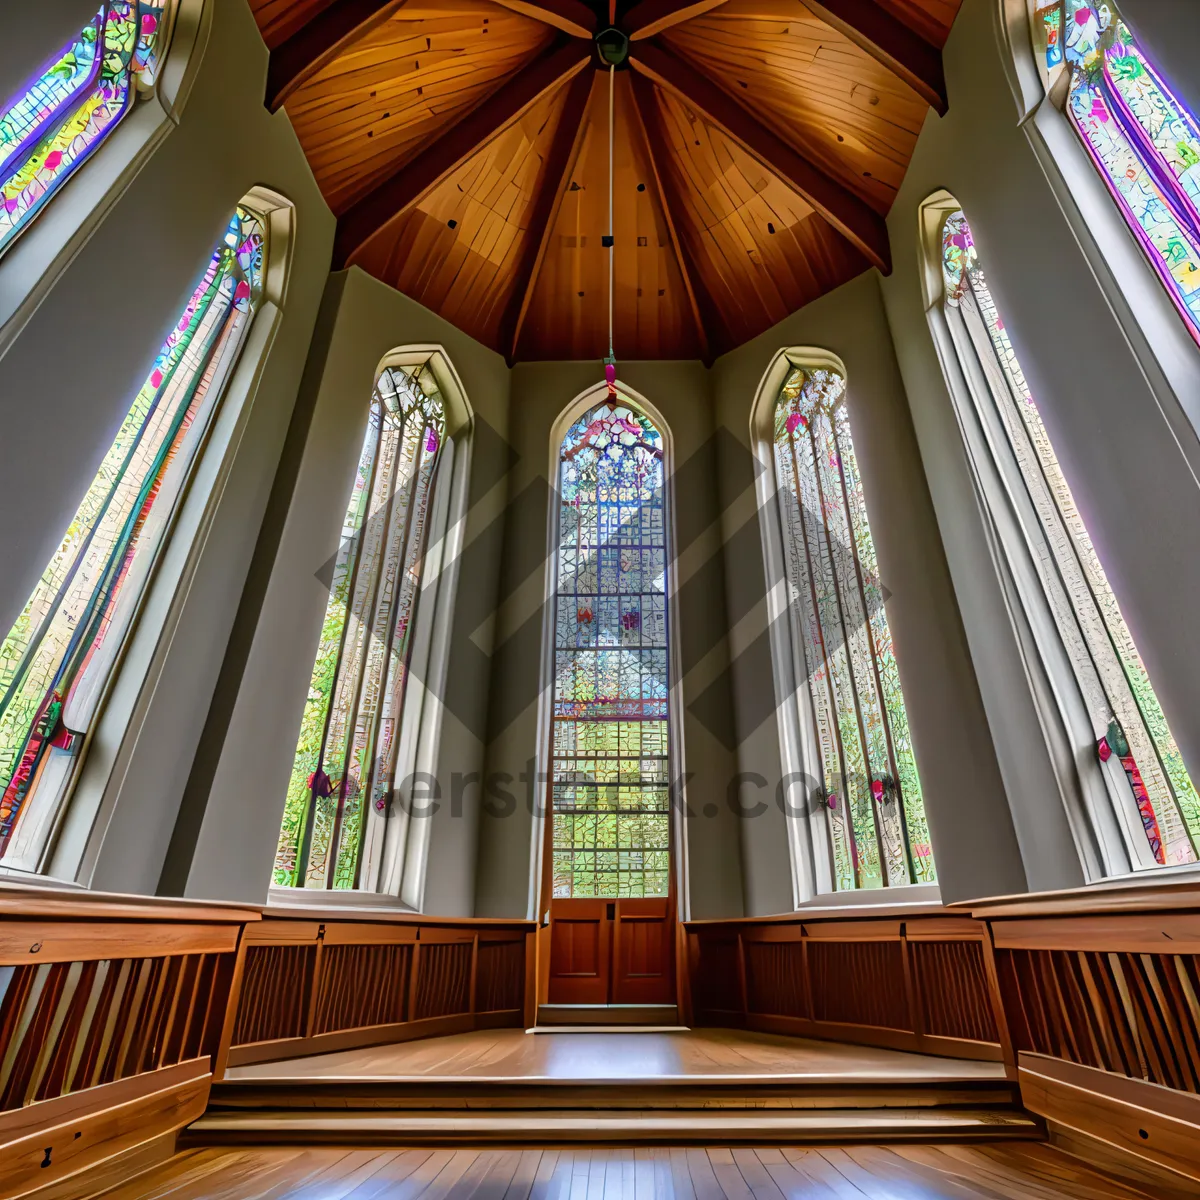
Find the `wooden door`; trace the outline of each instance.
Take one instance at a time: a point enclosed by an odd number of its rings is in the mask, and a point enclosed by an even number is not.
[[[672,1004],[676,1002],[675,973],[675,924],[672,899],[667,896],[615,901],[615,919],[612,940],[613,962],[611,1004]]]
[[[611,966],[612,902],[601,899],[565,898],[552,900],[550,907],[550,957],[548,999],[549,1004],[587,1004],[602,1005],[609,1002]]]
[[[675,926],[673,901],[668,897],[617,900],[565,898],[550,901],[550,963],[547,1001],[551,1004],[671,1004],[676,1002],[674,959]]]

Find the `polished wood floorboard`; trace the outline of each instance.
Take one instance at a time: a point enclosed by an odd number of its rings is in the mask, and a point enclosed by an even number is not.
[[[103,1194],[104,1200],[716,1200],[1144,1200],[1155,1195],[1099,1174],[1082,1162],[1038,1142],[999,1145],[913,1145],[800,1148],[482,1149],[452,1148],[435,1149],[237,1148],[196,1150],[179,1154],[163,1165]]]
[[[665,1033],[562,1033],[531,1035],[516,1029],[501,1028],[231,1068],[227,1073],[228,1080],[348,1080],[553,1081],[578,1083],[619,1080],[696,1081],[737,1079],[805,1082],[924,1082],[1004,1079],[1002,1064],[921,1055],[883,1049],[725,1029],[702,1029]]]

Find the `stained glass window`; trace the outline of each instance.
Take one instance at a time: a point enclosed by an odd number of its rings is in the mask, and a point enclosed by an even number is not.
[[[991,296],[971,232],[962,211],[950,214],[943,227],[942,252],[948,318],[960,321],[989,386],[990,409],[981,413],[994,442],[1004,446],[1041,525],[1035,553],[1036,567],[1084,699],[1101,760],[1115,759],[1123,770],[1105,774],[1127,817],[1126,828],[1143,832],[1147,845],[1138,847],[1135,861],[1146,867],[1196,861],[1196,840],[1200,833],[1200,800],[1066,481],[1000,315]]]
[[[936,875],[908,723],[847,410],[845,378],[833,369],[793,366],[784,384],[774,412],[774,460],[783,518],[785,566],[794,631],[803,650],[802,664],[820,761],[820,800],[827,813],[835,887],[840,890],[934,882]]]
[[[163,48],[162,41],[169,0],[105,0],[89,23],[0,114],[0,252],[42,208],[128,112],[139,96],[152,92]]]
[[[0,647],[0,854],[6,862],[34,869],[67,791],[168,531],[172,516],[198,455],[262,292],[266,231],[262,219],[240,207],[232,218],[185,310],[164,344],[32,596]]]
[[[1200,124],[1143,53],[1112,0],[1035,0],[1040,33],[1052,78],[1067,74],[1065,109],[1135,235],[1195,337],[1200,342]]]
[[[375,386],[362,452],[347,508],[288,790],[273,877],[276,886],[349,889],[361,887],[364,842],[372,819],[383,820],[391,813],[401,726],[411,656],[413,624],[436,479],[445,439],[445,411],[436,378],[428,365],[386,367]]]
[[[560,520],[557,571],[552,742],[553,895],[557,897],[636,897],[666,895],[670,879],[667,564],[662,434],[648,418],[624,398],[610,405],[607,399],[573,423],[562,444],[559,463]]]

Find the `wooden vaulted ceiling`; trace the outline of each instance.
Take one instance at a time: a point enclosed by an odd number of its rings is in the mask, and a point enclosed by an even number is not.
[[[285,106],[321,188],[338,218],[335,267],[357,264],[514,360],[600,358],[607,351],[608,71],[600,68],[593,37],[612,24],[631,37],[629,59],[614,75],[615,348],[619,359],[714,358],[872,265],[890,269],[885,217],[902,180],[926,111],[946,108],[940,52],[961,0],[392,0],[250,0],[270,52],[267,104]]]

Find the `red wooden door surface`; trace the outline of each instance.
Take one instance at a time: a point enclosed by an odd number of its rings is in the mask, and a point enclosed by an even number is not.
[[[614,900],[574,898],[554,899],[550,905],[550,958],[548,998],[549,1004],[675,1004],[674,904],[667,896],[654,898]]]

